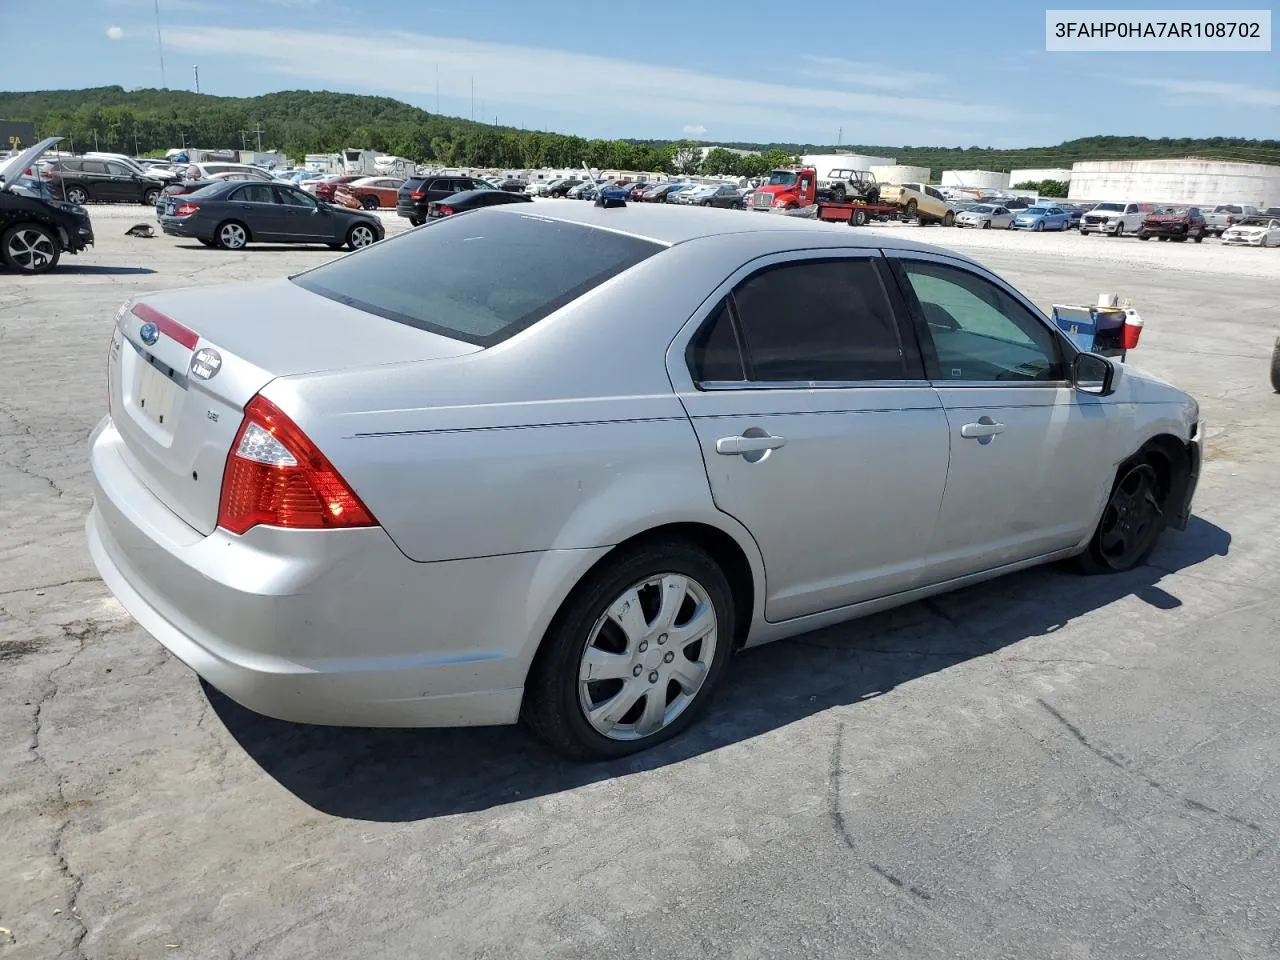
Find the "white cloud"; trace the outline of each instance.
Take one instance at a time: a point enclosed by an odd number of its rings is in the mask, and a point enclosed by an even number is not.
[[[847,60],[842,58],[813,55],[803,55],[802,60],[809,65],[799,71],[802,76],[842,84],[888,90],[906,90],[925,85],[938,83],[946,79],[940,75],[923,72],[897,70],[880,65]]]
[[[1229,82],[1148,78],[1130,78],[1127,82],[1136,85],[1152,87],[1163,90],[1179,99],[1185,99],[1250,106],[1280,107],[1280,90],[1256,87],[1246,84]]]
[[[110,40],[118,40],[124,37],[124,30],[118,26],[112,25],[107,28],[106,35]]]
[[[686,124],[683,128],[683,133],[688,136],[701,136],[707,134],[707,128],[700,124]]]
[[[816,84],[808,86],[776,84],[566,51],[401,32],[379,32],[359,36],[321,31],[206,27],[169,27],[165,33],[165,46],[191,54],[241,56],[283,75],[311,80],[327,87],[435,96],[438,63],[441,95],[454,100],[468,101],[473,76],[478,98],[512,107],[546,108],[567,105],[582,116],[624,118],[629,124],[668,128],[688,115],[714,117],[719,131],[765,128],[801,138],[859,122],[867,140],[904,143],[921,139],[958,141],[986,136],[971,123],[1002,124],[1018,119],[1016,113],[1001,105],[842,90]]]

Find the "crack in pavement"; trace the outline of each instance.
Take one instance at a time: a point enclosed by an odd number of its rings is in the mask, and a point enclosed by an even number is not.
[[[0,596],[6,596],[21,593],[50,590],[69,585],[88,583],[101,582],[101,578],[97,576],[74,578],[49,584],[40,584],[23,587],[0,590]]]
[[[1262,833],[1263,829],[1259,824],[1223,811],[1197,800],[1181,795],[1166,785],[1154,779],[1137,767],[1092,743],[1081,730],[1058,710],[1041,698],[1036,698],[1041,707],[1063,726],[1072,737],[1087,750],[1106,763],[1139,780],[1162,795],[1193,811],[1219,817],[1253,832]]]
[[[33,761],[42,767],[54,780],[56,797],[56,809],[61,819],[55,831],[49,852],[68,885],[68,915],[75,924],[69,956],[83,958],[82,944],[89,930],[79,914],[79,898],[84,880],[72,868],[66,856],[65,845],[66,834],[71,822],[65,788],[65,777],[54,771],[44,753],[42,737],[45,707],[58,695],[60,685],[56,675],[70,666],[85,650],[90,640],[101,638],[105,632],[99,624],[90,619],[63,625],[62,630],[65,637],[76,640],[76,648],[63,662],[49,671],[45,678],[45,685],[33,712],[30,730],[31,741],[28,749]]]
[[[844,776],[843,757],[845,725],[842,720],[837,726],[836,735],[831,752],[828,775],[829,817],[833,826],[847,848],[857,853],[857,846],[843,812],[841,801],[842,783]],[[906,892],[923,901],[931,901],[933,896],[918,886],[907,883],[876,862],[868,860],[866,866],[896,889]]]

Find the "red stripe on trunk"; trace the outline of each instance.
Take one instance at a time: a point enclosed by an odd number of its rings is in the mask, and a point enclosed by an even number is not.
[[[199,339],[199,334],[179,322],[149,306],[144,303],[138,303],[133,306],[131,312],[145,322],[150,322],[156,325],[160,332],[188,349],[193,350]]]

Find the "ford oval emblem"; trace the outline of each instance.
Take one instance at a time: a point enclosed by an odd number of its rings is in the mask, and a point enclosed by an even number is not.
[[[159,335],[159,328],[154,322],[146,322],[141,327],[139,332],[141,340],[148,346],[153,345],[157,342]]]
[[[211,380],[219,371],[222,364],[222,359],[219,353],[214,349],[206,347],[200,349],[193,355],[190,368],[191,375],[201,380]]]

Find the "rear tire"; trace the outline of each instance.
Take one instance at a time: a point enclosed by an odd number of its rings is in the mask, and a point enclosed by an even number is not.
[[[225,250],[239,250],[244,248],[249,241],[249,234],[247,228],[237,221],[227,221],[219,225],[215,233],[215,238],[217,246]]]
[[[866,212],[859,209],[855,209],[851,212],[849,222],[850,226],[863,226],[866,222]]]
[[[22,223],[11,226],[0,235],[0,259],[9,269],[22,274],[35,275],[51,271],[60,260],[61,250],[59,239],[49,228],[37,223]]]
[[[380,206],[377,197],[367,195],[360,198],[360,205],[365,210],[375,210]]]
[[[728,580],[713,559],[700,549],[681,540],[657,540],[624,549],[587,575],[569,596],[548,629],[526,681],[522,720],[555,750],[575,760],[609,760],[630,754],[670,739],[685,730],[705,707],[729,660],[735,636],[735,609]],[[670,590],[677,605],[670,615],[673,635],[696,617],[711,630],[703,638],[683,646],[658,627],[663,592]],[[619,713],[610,715],[606,705],[617,700]],[[601,667],[600,679],[590,680],[596,665]],[[628,657],[626,662],[608,660],[611,656]],[[639,611],[622,605],[639,603]],[[620,619],[632,627],[624,631]],[[657,725],[645,733],[646,723]]]
[[[942,224],[945,227],[950,227],[954,226],[955,220],[954,214],[952,211],[948,211],[943,217]]]
[[[67,202],[78,205],[82,205],[88,202],[89,197],[87,192],[82,186],[74,185],[65,189],[64,196]]]
[[[1277,338],[1273,352],[1271,363],[1270,378],[1272,387],[1275,392],[1280,393],[1280,338]]]
[[[1156,545],[1166,525],[1165,510],[1169,491],[1163,488],[1151,454],[1140,453],[1120,466],[1112,490],[1094,533],[1085,552],[1072,559],[1076,570],[1084,574],[1117,573],[1132,569],[1145,563]]]

